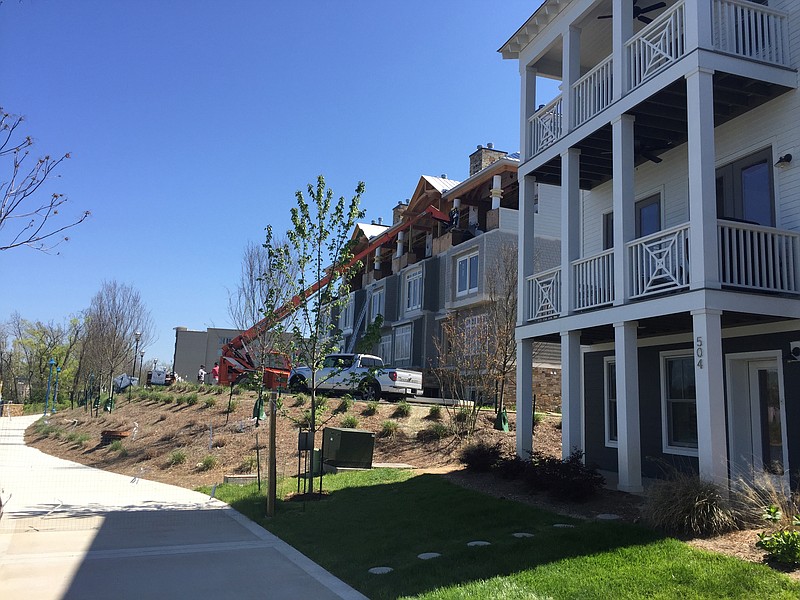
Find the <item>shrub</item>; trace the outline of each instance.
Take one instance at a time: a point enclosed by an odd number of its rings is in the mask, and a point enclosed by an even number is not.
[[[216,395],[221,395],[225,392],[225,387],[221,385],[214,385],[216,386],[212,386],[211,391]]]
[[[725,498],[718,484],[702,480],[694,474],[684,474],[673,472],[669,478],[655,483],[650,490],[642,512],[644,520],[659,529],[674,535],[714,535],[737,529],[742,521],[741,512],[737,508],[735,491],[731,499]]]
[[[337,408],[336,408],[334,412],[339,413],[347,413],[353,406],[354,402],[352,398],[345,397],[341,401]]]
[[[457,423],[466,423],[470,415],[470,411],[465,407],[461,407],[454,415],[454,421]]]
[[[367,416],[371,416],[376,414],[378,410],[379,402],[374,400],[368,402],[362,412],[362,415]]]
[[[533,420],[533,426],[539,425],[543,420],[545,416],[540,413],[534,413]]]
[[[603,487],[605,480],[594,468],[589,467],[583,463],[583,452],[575,449],[569,457],[563,460],[534,453],[525,472],[527,481],[534,491],[540,491],[545,490],[553,496],[561,500],[580,502],[587,500],[594,495]]]
[[[354,429],[358,427],[359,421],[358,423],[358,418],[354,415],[347,415],[343,417],[341,423],[341,427],[346,428],[350,428]]]
[[[239,473],[251,473],[257,471],[258,465],[257,456],[251,455],[243,460],[241,464],[235,469]]]
[[[225,412],[230,414],[231,413],[235,412],[238,407],[239,403],[237,399],[231,399],[229,402],[228,406],[226,408]]]
[[[205,397],[203,404],[204,408],[211,408],[215,406],[216,402],[216,398],[210,397],[206,398]]]
[[[172,466],[183,464],[187,461],[187,455],[185,451],[181,450],[174,450],[170,455],[168,463]]]
[[[175,402],[178,406],[182,405],[186,402],[186,398],[188,398],[184,395],[180,395],[175,398]]]
[[[198,396],[197,392],[193,392],[193,393],[187,395],[186,398],[186,403],[190,406],[197,404],[198,400]]]
[[[429,441],[442,439],[452,434],[452,429],[443,423],[437,422],[422,430],[417,433],[417,439],[421,441]]]
[[[468,444],[460,451],[460,461],[465,464],[467,470],[478,472],[487,472],[491,470],[500,462],[503,453],[500,441],[493,444],[482,440]]]
[[[308,397],[305,394],[301,393],[296,393],[294,402],[293,406],[296,407],[304,406],[307,401],[308,401]]]
[[[440,405],[434,405],[429,408],[428,418],[432,420],[440,420],[442,416],[442,409]]]
[[[203,471],[207,471],[212,469],[216,466],[218,461],[216,457],[212,455],[206,455],[203,459],[197,466],[198,470]]]
[[[231,391],[232,395],[239,395],[243,393],[243,392],[242,388],[238,386],[234,386]]]
[[[758,534],[758,539],[756,546],[766,551],[770,560],[783,564],[790,565],[795,565],[800,564],[800,531],[791,528],[787,529],[783,529],[769,533],[766,532]],[[797,526],[800,526],[800,516],[795,516],[794,521]]]
[[[124,446],[122,440],[114,440],[109,446],[109,450],[118,453],[120,457],[127,456],[127,451]]]
[[[61,431],[58,427],[49,423],[44,420],[40,420],[36,422],[36,423],[34,428],[37,434],[44,437],[48,437],[57,433],[60,435]]]
[[[90,440],[90,435],[86,433],[79,433],[74,431],[67,435],[66,440],[75,444],[82,447]]]
[[[321,394],[317,394],[314,399],[316,411],[317,413],[321,413],[327,410],[329,398],[326,396]]]
[[[496,464],[496,471],[503,479],[517,479],[523,476],[530,465],[529,461],[524,460],[517,456],[503,458]]]
[[[380,431],[378,433],[378,437],[393,437],[397,433],[399,426],[397,422],[391,420],[387,420],[382,422]]]
[[[398,403],[393,414],[393,416],[402,418],[410,416],[412,411],[411,406],[407,401],[403,400]]]

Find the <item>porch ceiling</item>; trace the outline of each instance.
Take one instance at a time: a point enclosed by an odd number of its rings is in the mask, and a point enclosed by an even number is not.
[[[658,156],[685,143],[688,137],[687,128],[686,81],[682,77],[638,105],[628,113],[635,117],[634,136],[636,146],[635,165],[638,166],[650,160],[647,156]],[[714,75],[714,99],[715,127],[725,123],[791,90],[787,87],[717,71]],[[596,130],[573,146],[581,150],[580,165],[580,188],[587,191],[612,179],[612,127],[608,124]],[[561,159],[557,156],[531,173],[539,182],[555,185],[561,185]]]

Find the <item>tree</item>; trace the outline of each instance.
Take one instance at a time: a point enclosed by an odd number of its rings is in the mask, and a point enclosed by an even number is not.
[[[235,291],[229,294],[228,303],[228,313],[235,327],[241,331],[246,331],[264,318],[265,307],[272,298],[281,303],[287,301],[287,288],[296,275],[295,261],[288,261],[286,273],[277,273],[268,280],[263,276],[269,269],[269,258],[267,249],[264,244],[249,242],[244,250],[239,281]],[[265,365],[264,356],[278,345],[273,338],[274,331],[270,328],[266,328],[253,338],[249,352],[256,366],[261,367]],[[286,245],[285,240],[278,239],[273,242],[278,248]],[[274,295],[268,294],[269,286],[279,286]]]
[[[81,358],[82,368],[82,377],[88,377],[88,373],[93,373],[97,381],[111,381],[118,371],[127,370],[128,366],[133,364],[133,355],[136,344],[135,332],[141,332],[139,348],[143,349],[153,341],[153,324],[151,316],[142,299],[140,293],[131,286],[113,281],[102,283],[101,288],[92,299],[86,315],[85,351]]]
[[[516,345],[515,332],[517,319],[518,277],[518,245],[515,241],[506,243],[501,246],[492,266],[487,270],[486,291],[489,301],[487,308],[488,327],[492,334],[489,340],[488,358],[489,362],[488,369],[494,379],[499,390],[496,410],[502,411],[509,381],[516,375]]]
[[[312,184],[307,185],[308,201],[302,191],[296,191],[296,206],[291,209],[291,228],[286,232],[286,242],[276,240],[271,226],[267,227],[266,247],[269,265],[263,276],[267,289],[268,299],[264,307],[266,317],[275,321],[272,330],[276,341],[288,340],[286,352],[311,368],[311,380],[308,384],[311,400],[310,426],[312,447],[317,425],[317,386],[316,373],[321,368],[325,356],[337,348],[340,335],[331,318],[347,300],[350,290],[350,281],[360,267],[359,263],[350,264],[353,254],[353,243],[350,236],[357,220],[364,216],[360,208],[360,198],[364,191],[364,182],[359,182],[352,198],[348,201],[342,196],[334,203],[332,190],[326,187],[324,177],[319,175],[315,188]],[[281,307],[285,306],[291,301],[297,308],[289,319],[282,319]],[[308,491],[313,491],[313,481]]]
[[[34,160],[30,155],[34,140],[29,136],[23,136],[18,130],[23,122],[23,117],[9,114],[0,107],[0,159],[9,163],[8,181],[0,181],[0,251],[25,246],[48,252],[69,238],[63,233],[81,223],[90,216],[89,211],[85,211],[77,217],[56,223],[62,209],[67,200],[65,194],[53,192],[48,195],[38,193],[45,182],[55,176],[54,172],[63,161],[70,158],[69,152],[57,158],[46,155]]]

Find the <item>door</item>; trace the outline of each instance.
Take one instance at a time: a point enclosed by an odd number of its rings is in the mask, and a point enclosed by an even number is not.
[[[755,476],[763,475],[771,479],[777,484],[788,474],[784,400],[783,400],[777,361],[773,360],[748,361],[748,369],[753,471]]]

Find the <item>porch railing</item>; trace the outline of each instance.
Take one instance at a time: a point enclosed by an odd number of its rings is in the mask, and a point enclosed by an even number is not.
[[[689,255],[688,251],[689,225],[685,224],[680,226],[658,232],[638,239],[627,244],[631,264],[630,283],[631,298],[642,297],[669,290],[689,287]]]
[[[628,66],[628,91],[633,90],[649,78],[676,61],[686,53],[685,27],[685,3],[681,1],[644,28],[633,38],[625,43]]]
[[[560,316],[561,309],[561,268],[555,268],[528,277],[527,282],[529,303],[528,320],[536,320]]]
[[[720,249],[720,260],[719,264],[721,283],[725,285],[769,292],[800,293],[798,270],[800,266],[800,234],[767,227],[720,220],[718,226],[718,233]]]
[[[560,139],[566,130],[567,125],[564,121],[562,114],[562,97],[561,95],[540,109],[533,115],[529,118],[529,125],[531,129],[531,156],[537,154]]]
[[[613,91],[612,57],[610,56],[584,75],[572,86],[574,113],[574,127],[579,126],[599,113],[611,104]]]
[[[788,52],[789,41],[788,26],[788,17],[786,13],[744,0],[712,0],[713,45],[715,49],[740,56],[784,66],[790,66]]]
[[[602,306],[612,303],[614,298],[613,248],[598,255],[572,262],[575,290],[575,310],[582,310]]]

